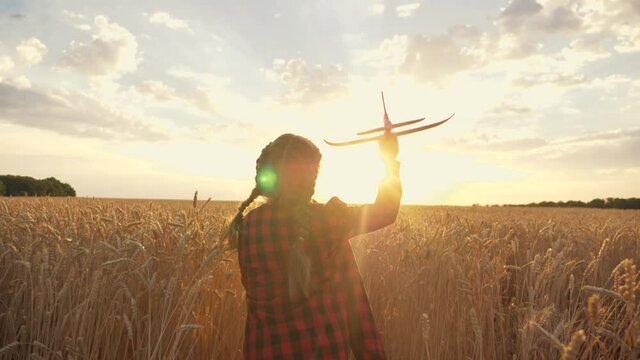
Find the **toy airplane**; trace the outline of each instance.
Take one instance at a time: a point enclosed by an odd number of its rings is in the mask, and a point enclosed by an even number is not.
[[[383,124],[385,126],[377,128],[357,133],[357,135],[366,135],[381,131],[385,132],[391,132],[392,129],[417,123],[426,119],[423,118],[392,124],[389,119],[387,112],[383,92],[382,94],[382,98],[384,113]],[[436,127],[446,122],[455,115],[455,113],[445,119],[437,122],[411,129],[395,132],[393,133],[397,136],[401,136],[425,130]],[[359,144],[378,140],[379,136],[375,136],[344,142],[332,142],[324,140],[328,145],[337,146],[343,146]]]

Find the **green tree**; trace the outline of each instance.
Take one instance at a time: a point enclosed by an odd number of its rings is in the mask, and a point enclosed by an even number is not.
[[[0,195],[4,194],[11,196],[76,196],[76,192],[69,184],[63,183],[53,177],[45,178],[47,179],[38,180],[31,177],[23,176],[5,175],[0,177],[0,182],[4,183],[4,188]]]
[[[0,196],[4,196],[6,191],[6,187],[2,181],[0,179]]]
[[[592,200],[587,204],[589,207],[596,208],[603,208],[605,205],[605,200],[597,198]]]

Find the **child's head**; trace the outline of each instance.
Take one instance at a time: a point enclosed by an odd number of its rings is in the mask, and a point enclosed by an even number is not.
[[[314,193],[315,183],[318,173],[321,154],[318,148],[309,140],[301,136],[290,134],[283,134],[265,147],[256,162],[255,190],[260,195],[266,196],[272,200],[281,200],[287,202],[302,202],[309,201]]]
[[[288,133],[280,136],[264,147],[256,162],[255,186],[248,198],[241,204],[236,215],[231,222],[224,236],[228,240],[231,247],[235,248],[238,238],[244,210],[259,196],[266,196],[270,201],[290,205],[293,209],[309,204],[315,189],[315,183],[318,173],[321,154],[318,148],[309,140],[300,136]]]

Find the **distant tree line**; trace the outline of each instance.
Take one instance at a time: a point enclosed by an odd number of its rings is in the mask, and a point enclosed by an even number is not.
[[[4,176],[0,176],[0,196],[76,196],[76,190],[68,184],[60,181],[53,177],[39,180],[28,176],[2,175]]]
[[[544,201],[536,203],[531,203],[524,205],[507,205],[510,206],[543,207],[573,207],[596,208],[634,209],[640,209],[640,198],[611,198],[601,199],[597,198],[587,202],[570,200],[565,202],[561,201],[557,202],[549,201]]]

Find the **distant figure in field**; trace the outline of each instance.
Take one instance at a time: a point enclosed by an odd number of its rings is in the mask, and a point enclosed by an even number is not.
[[[281,135],[263,149],[256,163],[255,187],[248,198],[241,204],[226,233],[230,246],[237,247],[242,281],[246,290],[247,314],[244,343],[244,358],[252,359],[348,359],[351,352],[359,359],[386,359],[383,347],[348,238],[392,225],[398,214],[402,191],[399,177],[398,144],[396,136],[389,132],[380,137],[379,144],[380,154],[386,165],[387,173],[379,186],[375,204],[349,207],[335,196],[324,205],[312,200],[321,157],[319,150],[309,139],[291,134]],[[267,197],[267,202],[243,216],[243,211],[259,196]]]

